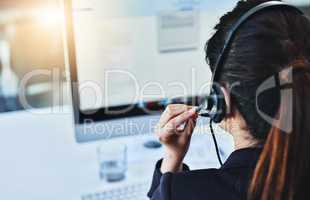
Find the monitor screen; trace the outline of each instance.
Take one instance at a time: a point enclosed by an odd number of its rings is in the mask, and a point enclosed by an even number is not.
[[[149,102],[160,102],[167,105],[174,99],[199,96],[209,93],[210,70],[204,59],[205,55],[204,48],[207,40],[213,32],[213,28],[223,11],[233,7],[235,1],[224,1],[182,0],[159,0],[153,1],[139,0],[73,0],[72,4],[73,10],[73,24],[77,74],[79,90],[79,107],[81,111],[93,110],[111,107],[120,107],[126,105],[137,105],[144,106]],[[215,9],[214,2],[217,5]]]

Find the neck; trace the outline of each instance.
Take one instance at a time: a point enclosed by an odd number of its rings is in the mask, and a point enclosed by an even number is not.
[[[258,147],[259,145],[259,141],[252,136],[249,132],[245,131],[237,131],[239,132],[234,132],[233,137],[235,148],[235,150],[247,148],[251,148]]]

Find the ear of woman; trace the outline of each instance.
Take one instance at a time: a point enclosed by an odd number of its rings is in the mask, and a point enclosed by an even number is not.
[[[227,86],[221,86],[222,93],[223,93],[226,105],[226,117],[228,114],[228,116],[230,115],[232,110],[231,107],[232,102],[231,101],[230,91]]]

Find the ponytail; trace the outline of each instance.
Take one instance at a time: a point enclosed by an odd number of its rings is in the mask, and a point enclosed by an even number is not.
[[[281,102],[278,110],[277,119],[277,124],[273,124],[254,172],[249,188],[248,199],[253,200],[281,200],[306,199],[310,199],[310,190],[306,188],[310,182],[310,120],[310,64],[304,59],[299,59],[291,65],[292,84],[284,89],[290,89],[292,95],[286,95],[281,97]],[[284,130],[280,127],[287,127],[288,124],[292,125],[290,130]],[[280,77],[280,82],[284,79],[289,79],[289,75]]]

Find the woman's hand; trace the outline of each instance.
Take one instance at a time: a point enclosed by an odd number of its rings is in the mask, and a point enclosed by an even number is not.
[[[161,142],[165,147],[165,155],[161,167],[161,173],[172,172],[177,172],[181,170],[183,160],[188,150],[190,142],[191,137],[196,124],[197,115],[195,108],[190,106],[178,104],[173,104],[168,106],[162,115],[157,126],[156,134]],[[181,127],[184,125],[185,123],[185,127]]]

